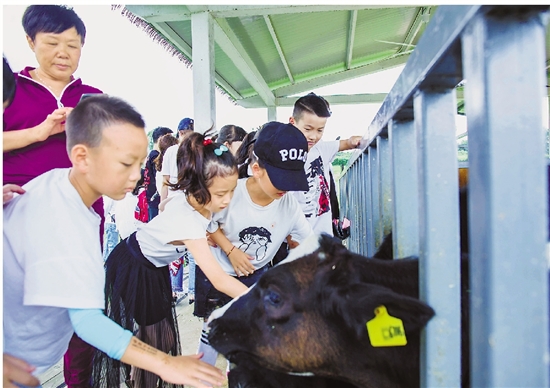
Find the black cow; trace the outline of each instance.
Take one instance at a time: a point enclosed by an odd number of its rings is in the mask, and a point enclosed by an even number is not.
[[[413,258],[394,260],[369,259],[349,251],[337,240],[323,235],[307,255],[308,243],[301,244],[287,260],[265,273],[250,291],[214,313],[210,319],[210,331],[209,338],[211,345],[238,366],[230,372],[230,386],[245,388],[339,387],[419,387],[419,365],[420,331],[434,314],[433,310],[418,299],[418,260]],[[402,319],[407,340],[407,346],[387,347],[372,347],[365,324],[375,317],[375,308],[382,305],[386,307],[390,315]],[[310,377],[289,375],[289,373],[314,376]],[[297,261],[292,258],[302,255]]]

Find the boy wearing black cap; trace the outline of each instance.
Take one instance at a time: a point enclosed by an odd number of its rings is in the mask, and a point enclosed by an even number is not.
[[[292,125],[271,121],[260,130],[254,143],[250,144],[249,167],[250,177],[239,179],[232,200],[227,208],[214,215],[209,229],[211,237],[218,247],[211,247],[212,252],[226,273],[239,278],[245,285],[250,286],[256,282],[263,272],[271,267],[271,261],[287,236],[291,234],[297,242],[301,242],[313,232],[294,196],[286,195],[288,191],[307,190],[308,185],[304,170],[304,164],[307,158],[307,141],[300,131]],[[195,315],[206,318],[213,309],[230,301],[229,297],[219,292],[200,279],[204,276],[197,270]],[[198,350],[205,353],[204,361],[214,363],[217,353],[207,345],[207,337],[204,333]]]

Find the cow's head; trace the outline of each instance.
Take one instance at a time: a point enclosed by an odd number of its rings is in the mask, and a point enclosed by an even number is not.
[[[434,314],[431,308],[417,299],[400,294],[379,285],[363,282],[360,275],[361,269],[360,261],[369,259],[352,253],[334,239],[324,236],[318,239],[317,249],[296,260],[288,260],[266,272],[249,292],[236,299],[229,305],[213,313],[210,322],[211,331],[209,337],[211,345],[233,362],[253,359],[258,363],[272,370],[290,373],[309,373],[321,376],[336,377],[365,386],[372,383],[367,376],[356,376],[373,369],[380,363],[398,362],[399,354],[392,354],[401,351],[404,357],[414,357],[411,353],[418,353],[418,342],[419,332]],[[409,344],[399,348],[373,348],[370,344],[366,323],[375,317],[375,308],[385,305],[389,314],[402,320]]]

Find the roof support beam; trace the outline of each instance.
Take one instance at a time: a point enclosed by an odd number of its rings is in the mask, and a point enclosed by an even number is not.
[[[279,54],[279,56],[291,83],[294,84],[295,81],[289,67],[288,63],[284,54],[278,38],[275,31],[270,18],[268,15],[263,15],[264,19],[273,41]]]
[[[210,128],[215,126],[216,111],[215,90],[215,75],[214,31],[214,20],[208,12],[194,14],[192,18],[192,28],[193,62],[196,66],[193,66],[193,98],[195,102],[200,102],[194,104],[194,108],[195,130],[203,134]]]
[[[393,5],[284,5],[280,6],[272,5],[240,5],[236,6],[224,5],[161,5],[157,6],[153,5],[127,5],[126,8],[135,14],[145,19],[149,22],[157,21],[174,21],[191,20],[191,13],[202,12],[210,12],[214,18],[245,17],[269,15],[301,13],[318,12],[343,11],[373,9],[396,8],[403,8],[403,6]]]
[[[390,69],[406,63],[410,55],[401,55],[393,57],[390,59],[383,60],[367,65],[358,67],[338,73],[296,83],[293,85],[284,86],[274,90],[275,96],[280,97],[298,94],[340,82],[356,78],[361,76],[378,72],[384,70]]]
[[[372,94],[337,95],[326,95],[322,96],[332,105],[345,104],[359,104],[378,103],[382,103],[387,95],[387,93],[374,93]],[[236,100],[237,104],[246,108],[264,108],[265,106],[263,102],[259,97],[255,96],[255,97],[246,98],[241,100]],[[298,97],[277,97],[275,101],[277,107],[289,107],[293,106]]]
[[[331,105],[350,104],[369,104],[382,103],[385,99],[388,93],[362,93],[364,94],[342,95],[322,95]],[[237,104],[245,108],[265,108],[265,104],[263,102],[258,96],[255,96],[235,101]],[[293,106],[298,97],[277,97],[275,100],[277,107],[289,107]],[[463,90],[455,89],[456,97],[458,101],[464,100],[464,94]]]
[[[170,26],[170,25],[164,22],[152,22],[151,25],[156,29],[184,54],[188,58],[192,61],[192,50],[191,46],[176,33]],[[233,97],[237,99],[243,98],[242,97],[239,92],[232,87],[225,79],[216,72],[215,73],[216,81],[220,86],[222,88]]]
[[[415,17],[408,31],[403,44],[396,53],[397,54],[407,51],[415,47],[412,43],[416,37],[423,23],[427,23],[429,21],[425,19],[429,17],[429,13],[430,7],[420,7],[420,8]]]
[[[346,69],[350,71],[353,54],[353,49],[355,37],[355,33],[356,27],[358,10],[351,10],[350,13],[350,18],[348,30],[347,50],[346,55]]]
[[[230,27],[225,19],[214,20],[215,38],[216,42],[241,72],[246,79],[250,84],[258,93],[264,102],[266,106],[275,106],[275,96],[263,78],[261,74],[241,43],[238,38]]]

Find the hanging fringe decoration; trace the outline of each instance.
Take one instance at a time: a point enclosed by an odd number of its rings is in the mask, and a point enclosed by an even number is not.
[[[187,68],[192,68],[192,60],[186,56],[176,47],[161,33],[145,20],[130,11],[124,5],[111,5],[111,11],[118,11],[133,24],[142,30],[151,37],[153,41],[159,44],[169,53],[173,56],[177,57],[180,61],[184,63]],[[224,96],[228,98],[233,105],[237,105],[235,99],[226,91],[217,84],[215,85],[216,89]]]

